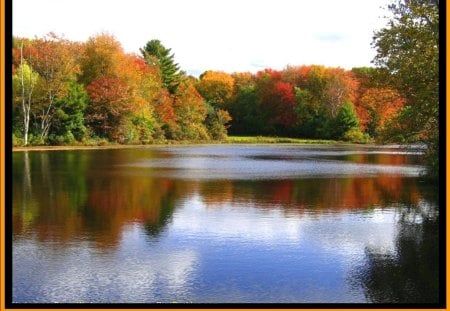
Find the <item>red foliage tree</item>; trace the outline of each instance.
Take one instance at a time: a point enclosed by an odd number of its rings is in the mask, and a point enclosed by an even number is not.
[[[132,110],[128,102],[128,89],[126,83],[119,78],[102,76],[89,84],[86,89],[89,95],[90,103],[87,111],[86,120],[91,128],[99,135],[105,134],[109,139],[117,139],[117,128],[125,114]]]
[[[261,108],[264,109],[265,114],[268,116],[268,121],[271,125],[284,127],[286,129],[291,128],[296,122],[296,116],[294,112],[295,102],[295,97],[292,84],[282,81],[282,74],[278,71],[267,69],[263,72],[259,72],[257,75],[258,79],[258,86],[261,104]]]
[[[163,90],[159,95],[155,101],[154,104],[155,111],[159,119],[164,123],[170,125],[174,125],[178,119],[174,109],[174,102],[173,98],[170,93],[166,90]]]

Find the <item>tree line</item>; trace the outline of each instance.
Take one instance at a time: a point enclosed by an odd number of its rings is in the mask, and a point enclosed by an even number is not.
[[[242,72],[230,74],[218,71],[206,71],[197,78],[186,75],[174,61],[174,54],[158,40],[150,40],[140,51],[142,55],[126,54],[121,45],[112,35],[103,33],[92,37],[83,43],[66,40],[53,34],[33,39],[13,38],[13,132],[16,142],[24,145],[33,144],[69,144],[95,138],[121,143],[149,143],[165,140],[223,140],[226,136],[228,127],[230,133],[237,135],[267,135],[332,139],[362,142],[378,137],[386,125],[404,105],[405,101],[394,89],[380,83],[379,70],[375,68],[356,68],[349,70],[319,66],[289,66],[282,70],[266,69],[256,73]]]

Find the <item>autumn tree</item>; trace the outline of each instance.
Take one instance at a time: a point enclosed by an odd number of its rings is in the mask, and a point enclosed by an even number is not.
[[[89,96],[89,106],[88,106],[86,119],[88,124],[94,131],[97,136],[105,136],[112,140],[116,140],[118,137],[118,126],[121,122],[124,115],[132,110],[128,103],[128,91],[126,83],[119,78],[115,77],[102,76],[89,84],[86,89]]]
[[[367,132],[373,137],[378,137],[379,132],[383,131],[386,125],[391,119],[396,117],[399,112],[405,104],[405,99],[401,97],[397,91],[391,88],[370,88],[363,93],[360,99],[360,103],[366,110],[368,115],[367,124]]]
[[[157,96],[153,102],[153,106],[155,110],[155,116],[160,124],[165,137],[168,138],[172,138],[176,136],[175,132],[176,133],[179,129],[177,122],[179,118],[175,111],[174,98],[166,89],[162,89],[157,95]]]
[[[327,70],[325,66],[315,65],[310,68],[307,75],[306,85],[304,85],[303,89],[307,90],[311,96],[311,102],[317,111],[318,109],[324,107],[325,90],[327,83]]]
[[[357,81],[352,77],[351,72],[345,70],[341,68],[327,68],[326,73],[325,79],[326,83],[324,90],[324,103],[330,111],[332,117],[335,117],[339,109],[345,102],[354,100],[353,96],[354,92],[357,88]]]
[[[292,127],[295,123],[295,116],[294,109],[295,99],[293,90],[293,86],[289,83],[283,81],[281,72],[273,70],[267,69],[266,70],[257,74],[257,80],[256,85],[261,107],[263,113],[264,123],[267,123],[267,131],[271,134],[282,133],[287,134],[291,131]]]
[[[249,72],[235,72],[231,74],[232,79],[233,77],[234,84],[233,82],[234,88],[233,95],[235,95],[239,89],[245,88],[246,87],[250,87],[255,85],[255,79],[256,79],[255,75]]]
[[[55,105],[58,99],[66,96],[70,86],[70,82],[75,80],[79,69],[73,56],[73,52],[69,41],[51,33],[41,38],[34,40],[31,52],[30,63],[42,79],[41,87],[44,97],[40,105],[37,115],[39,122],[40,141],[44,142],[48,135],[53,121],[56,110]]]
[[[114,36],[106,33],[103,33],[90,37],[84,45],[82,56],[80,57],[81,71],[78,81],[87,86],[93,81],[103,76],[113,77],[116,76],[123,62],[124,52],[120,44]]]
[[[283,71],[283,80],[292,84],[296,86],[297,87],[304,88],[307,86],[309,73],[313,67],[314,66],[305,66],[307,65],[300,66],[296,66],[288,65]]]
[[[136,128],[141,134],[134,136],[142,142],[149,142],[153,139],[164,139],[165,131],[169,132],[168,128],[175,124],[175,115],[173,107],[173,98],[163,86],[160,70],[157,66],[147,64],[143,58],[137,56],[133,56],[129,59],[134,63],[134,71],[138,73],[137,83],[133,101],[135,106],[132,114],[133,122]],[[133,66],[128,67],[133,69]]]
[[[389,80],[390,74],[383,69],[371,67],[352,68],[352,74],[358,82],[358,87],[355,93],[355,98],[354,105],[360,121],[360,127],[372,137],[378,139],[381,132],[385,130],[386,125],[391,119],[396,117],[405,104],[405,100],[396,89],[389,85]]]
[[[224,108],[233,96],[234,86],[234,80],[232,76],[224,72],[216,71],[206,71],[201,75],[196,87],[199,92],[206,101],[210,104],[215,107],[219,107]]]
[[[154,136],[160,136],[159,131],[160,126],[155,117],[154,101],[157,93],[161,91],[161,85],[158,73],[146,64],[144,60],[136,55],[126,54],[122,56],[122,64],[118,69],[117,75],[125,84],[127,88],[128,103],[129,113],[123,115],[119,128],[119,132],[118,141],[122,143],[149,143],[153,140]]]
[[[177,124],[179,127],[178,131],[174,133],[174,139],[185,139],[202,140],[209,139],[209,135],[205,126],[204,122],[207,116],[207,109],[205,102],[192,83],[185,79],[179,86],[175,94],[174,107],[175,112],[178,117]]]
[[[405,141],[418,141],[426,143],[428,147],[427,152],[428,174],[434,177],[439,177],[439,37],[439,0],[428,1],[420,0],[398,0],[387,7],[392,14],[386,27],[376,32],[373,41],[373,46],[378,50],[374,61],[379,67],[384,68],[392,74],[390,81],[406,100],[406,104],[398,116],[398,122],[391,122],[393,135],[391,137],[401,137]]]
[[[228,105],[233,96],[234,88],[234,80],[232,76],[224,72],[216,71],[205,71],[200,77],[199,81],[196,82],[196,88],[201,95],[205,99],[207,106],[207,112],[206,125],[211,138],[215,140],[224,140],[227,136],[227,129],[232,118],[228,112]]]

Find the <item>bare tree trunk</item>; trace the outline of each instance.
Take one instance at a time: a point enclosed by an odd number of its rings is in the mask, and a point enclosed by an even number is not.
[[[24,142],[24,146],[28,144],[28,140],[29,120],[29,114],[27,114],[26,104],[25,97],[24,73],[23,66],[23,44],[22,42],[20,49],[20,59],[21,75],[20,77],[21,93],[22,104],[23,120],[24,129],[23,127]]]
[[[23,127],[24,145],[28,145],[28,139],[30,118],[32,101],[32,96],[34,88],[33,71],[31,65],[28,65],[30,69],[29,71],[28,84],[29,85],[25,85],[24,69],[23,48],[23,41],[20,48],[20,79],[21,95],[21,99],[23,118]]]
[[[50,92],[49,97],[49,104],[48,108],[43,110],[42,118],[41,123],[41,141],[42,141],[47,137],[51,124],[51,118],[52,114],[51,114],[53,106],[54,98],[52,92]]]

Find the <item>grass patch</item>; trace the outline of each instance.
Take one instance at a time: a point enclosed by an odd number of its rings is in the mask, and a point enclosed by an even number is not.
[[[101,138],[93,138],[79,142],[75,142],[71,144],[63,145],[42,145],[14,146],[12,151],[25,151],[60,150],[72,150],[95,149],[119,149],[134,148],[148,146],[186,145],[217,144],[334,144],[343,143],[335,140],[311,139],[306,139],[283,137],[255,136],[228,136],[226,140],[222,141],[208,141],[176,140],[158,140],[148,144],[120,144],[116,142],[109,142],[108,140]]]
[[[277,143],[296,144],[334,144],[339,143],[334,140],[312,139],[291,138],[285,137],[280,137],[258,136],[229,136],[226,140],[227,143],[251,144],[273,144]]]

